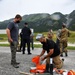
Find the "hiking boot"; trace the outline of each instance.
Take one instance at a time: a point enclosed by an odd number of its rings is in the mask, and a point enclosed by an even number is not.
[[[28,55],[31,55],[33,53],[28,53]]]
[[[21,63],[17,62],[15,63],[11,63],[11,65],[19,65]]]
[[[64,58],[62,58],[62,61],[64,61]]]
[[[60,54],[61,57],[63,57],[63,54]]]
[[[15,64],[19,65],[21,63],[17,62]]]
[[[17,65],[11,65],[15,68],[19,68],[19,66]]]
[[[25,54],[25,52],[21,53],[24,54]]]

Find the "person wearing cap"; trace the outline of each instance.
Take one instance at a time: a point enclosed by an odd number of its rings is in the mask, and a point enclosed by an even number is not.
[[[25,54],[26,45],[27,43],[27,47],[28,55],[30,55],[31,54],[30,49],[30,39],[31,31],[29,27],[28,29],[28,22],[27,24],[25,21],[24,26],[21,32],[22,34],[22,40],[23,44],[22,42],[23,48],[22,52],[23,51],[22,53]]]
[[[67,49],[67,45],[68,39],[70,33],[68,29],[67,29],[65,24],[62,25],[60,40],[60,48],[61,56],[63,56],[63,52],[65,52],[65,56],[67,57],[68,56],[67,51],[68,53]]]
[[[40,57],[44,55],[45,52],[47,52],[47,56],[46,54],[45,56],[41,58],[42,61],[46,59],[46,72],[50,71],[49,70],[50,58],[53,58],[53,62],[54,66],[55,67],[59,69],[62,68],[63,64],[63,62],[60,58],[60,50],[56,44],[53,40],[50,40],[46,38],[43,36],[39,37],[39,39],[40,43],[41,41],[42,47],[43,48],[41,52],[38,56],[40,56]]]

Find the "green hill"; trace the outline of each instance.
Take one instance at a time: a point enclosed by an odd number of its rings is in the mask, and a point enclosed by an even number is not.
[[[45,13],[41,13],[40,15],[40,13],[36,14],[32,14],[26,15],[25,14],[22,18],[21,24],[20,22],[19,26],[21,29],[23,27],[25,22],[28,22],[30,28],[33,28],[35,32],[44,32],[49,30],[50,29],[56,30],[60,28],[61,28],[63,22],[66,23],[67,27],[71,30],[75,30],[75,10],[69,14],[65,14],[65,15],[59,12],[56,12],[52,14]],[[14,18],[7,20],[6,20],[2,22],[0,22],[0,29],[4,29],[8,26],[6,25]]]

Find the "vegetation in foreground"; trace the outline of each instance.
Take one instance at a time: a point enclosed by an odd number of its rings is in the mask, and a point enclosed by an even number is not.
[[[42,45],[38,44],[34,44],[34,48],[42,48]],[[75,47],[70,46],[69,45],[67,49],[70,50],[75,50]],[[0,44],[1,47],[9,47],[9,44]]]

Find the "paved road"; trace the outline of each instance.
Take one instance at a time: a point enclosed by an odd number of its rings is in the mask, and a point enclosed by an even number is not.
[[[75,47],[75,43],[68,43],[68,46],[72,46]],[[4,41],[6,42],[0,42],[0,44],[9,44],[8,41]],[[42,44],[39,42],[34,42],[34,44]]]
[[[41,48],[36,48],[33,50],[32,51],[32,55],[27,55],[27,51],[25,55],[24,56],[21,52],[17,52],[17,61],[21,62],[20,63],[19,68],[17,69],[13,68],[10,64],[11,55],[10,52],[10,48],[8,47],[0,47],[0,75],[23,75],[18,72],[20,71],[29,72],[31,66],[32,68],[34,65],[31,61],[32,57],[39,54],[41,52]],[[65,59],[63,68],[61,69],[71,70],[69,69],[74,69],[75,71],[75,51],[69,51],[68,53],[68,57],[64,57],[66,56],[62,57]]]

